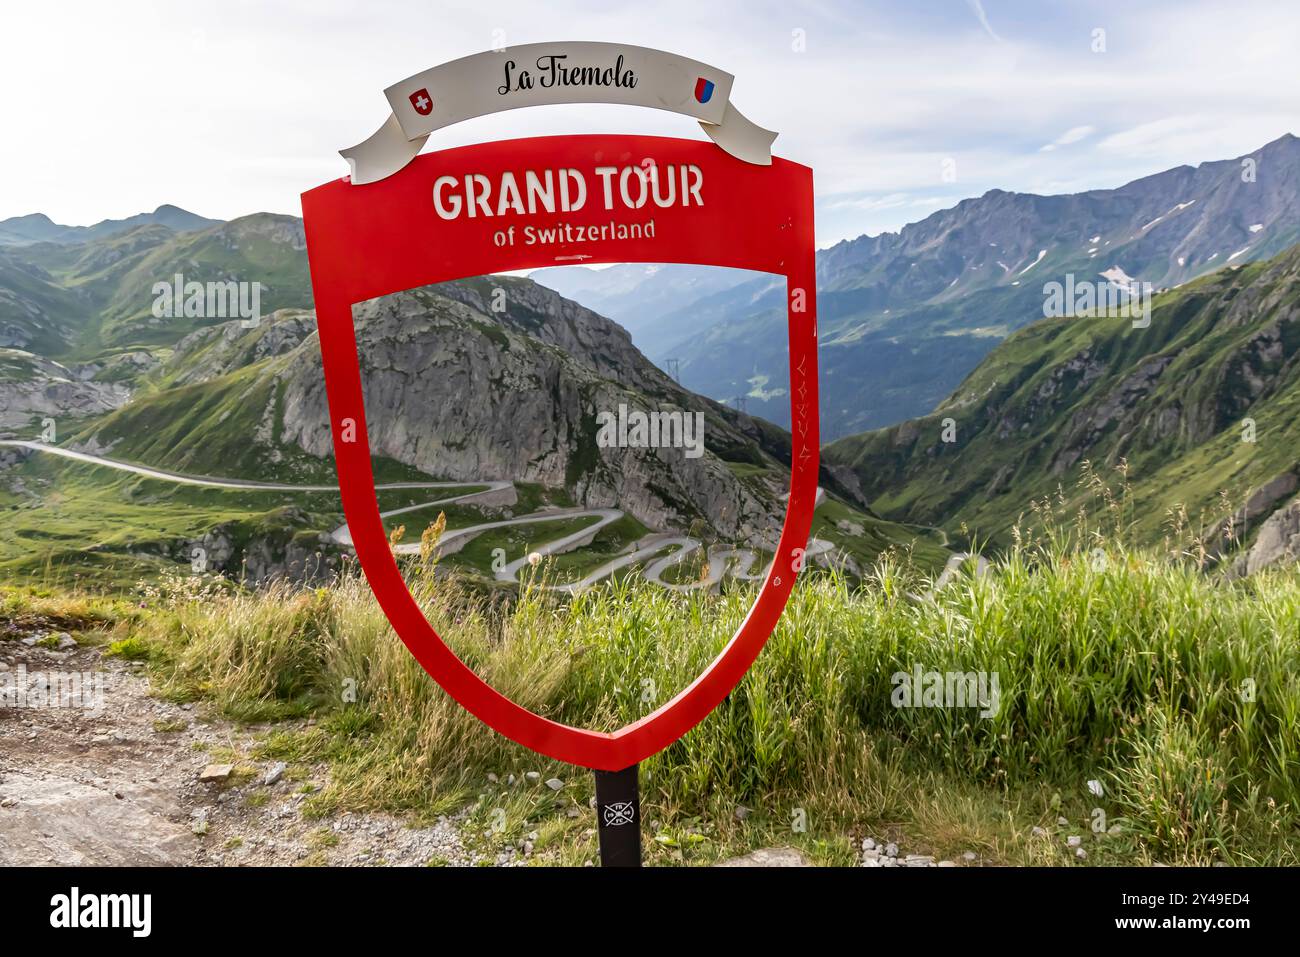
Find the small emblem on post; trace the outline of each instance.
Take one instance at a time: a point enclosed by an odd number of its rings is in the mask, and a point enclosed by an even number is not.
[[[602,813],[604,826],[611,827],[620,826],[633,823],[635,816],[635,808],[633,802],[618,802],[603,806]]]

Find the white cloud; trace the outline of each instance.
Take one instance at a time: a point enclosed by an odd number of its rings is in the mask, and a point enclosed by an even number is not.
[[[1148,160],[1165,162],[1172,166],[1181,163],[1196,165],[1203,161],[1229,158],[1246,153],[1287,132],[1295,131],[1298,125],[1294,114],[1247,113],[1240,116],[1225,116],[1214,114],[1174,115],[1143,123],[1108,135],[1097,144],[1097,152],[1136,161]]]
[[[693,56],[734,73],[736,107],[760,125],[780,131],[776,152],[813,166],[818,194],[818,242],[897,228],[936,207],[995,188],[1051,193],[1117,185],[1175,165],[1241,155],[1288,131],[1300,133],[1294,107],[1300,87],[1290,43],[1300,31],[1300,7],[1291,0],[1236,0],[1232,29],[1225,31],[1221,5],[1207,0],[1098,0],[1083,16],[1069,6],[1000,2],[989,9],[999,26],[994,34],[982,2],[954,17],[938,17],[907,0],[821,0],[815,3],[664,0],[649,14],[644,4],[598,6],[573,0],[499,0],[493,4],[415,0],[299,0],[278,5],[206,0],[182,5],[148,0],[125,4],[69,0],[59,4],[12,4],[0,40],[5,175],[0,178],[0,218],[39,210],[74,225],[125,216],[169,201],[210,216],[230,217],[260,210],[298,213],[298,193],[347,170],[336,151],[368,136],[385,116],[382,88],[435,63],[490,47],[499,28],[510,45],[555,38],[625,40]],[[440,130],[426,149],[543,133],[603,131],[701,137],[681,116],[634,108],[571,106],[503,113]],[[1090,52],[1090,30],[1105,23],[1109,53]],[[791,30],[806,30],[807,52],[792,51]]]
[[[1092,135],[1096,128],[1088,124],[1071,128],[1051,142],[1041,147],[1040,152],[1049,152],[1059,147],[1076,143]]]

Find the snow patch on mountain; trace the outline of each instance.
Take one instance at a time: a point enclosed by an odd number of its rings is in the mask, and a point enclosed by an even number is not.
[[[1019,273],[1019,275],[1023,275],[1040,263],[1047,253],[1047,249],[1043,249],[1038,252],[1037,256],[1033,262]]]
[[[1128,286],[1137,282],[1137,280],[1127,274],[1120,266],[1116,265],[1100,273],[1101,276],[1116,284]]]

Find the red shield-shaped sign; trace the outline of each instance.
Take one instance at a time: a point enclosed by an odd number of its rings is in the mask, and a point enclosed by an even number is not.
[[[427,89],[422,88],[410,94],[408,98],[416,112],[423,116],[427,116],[432,112],[433,106],[433,100],[429,95]]]
[[[459,703],[504,736],[552,758],[604,771],[623,770],[670,745],[707,716],[733,689],[756,658],[784,609],[807,546],[817,491],[819,458],[812,170],[775,157],[770,166],[745,163],[707,142],[645,136],[579,135],[496,142],[425,154],[385,180],[358,187],[340,179],[302,194],[302,204],[342,501],[357,555],[379,602],[401,639],[429,674]],[[376,498],[352,310],[354,304],[395,292],[460,278],[574,262],[694,263],[765,271],[786,278],[792,435],[790,492],[777,552],[748,615],[721,653],[691,684],[655,712],[611,734],[562,725],[530,712],[493,689],[455,655],[429,624],[407,587],[388,542]],[[527,172],[579,170],[592,185],[583,205],[552,210],[449,203],[452,190],[468,183],[500,183],[507,173],[522,184]],[[672,204],[663,206],[633,187],[631,209],[619,189],[601,190],[601,180],[630,167],[644,172],[652,164],[684,185]],[[566,223],[582,238],[556,244],[528,243],[526,236]],[[608,225],[653,214],[656,229],[629,237]]]

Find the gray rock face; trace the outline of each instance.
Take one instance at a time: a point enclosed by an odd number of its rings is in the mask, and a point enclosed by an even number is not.
[[[239,522],[220,524],[206,531],[200,538],[179,543],[169,556],[174,560],[183,563],[192,561],[198,548],[205,564],[204,571],[219,572],[254,586],[282,580],[311,584],[328,582],[336,576],[339,565],[339,552],[329,544],[328,536],[310,530],[304,513],[294,507],[281,510],[281,525],[272,531],[261,530],[251,537]]]
[[[1207,546],[1207,553],[1216,559],[1249,537],[1249,532],[1261,517],[1269,515],[1270,521],[1262,524],[1254,545],[1260,549],[1256,557],[1254,569],[1262,568],[1277,561],[1286,554],[1286,519],[1281,517],[1287,509],[1279,509],[1280,504],[1300,487],[1300,480],[1294,472],[1287,471],[1277,476],[1252,491],[1243,506],[1219,524],[1211,541]],[[1249,554],[1239,557],[1228,570],[1229,578],[1242,573],[1251,563]],[[1272,518],[1279,518],[1280,525],[1270,525]]]
[[[354,310],[371,450],[447,480],[507,479],[566,489],[585,507],[619,507],[654,529],[683,529],[698,518],[726,538],[765,544],[780,527],[780,484],[739,480],[716,452],[742,450],[752,459],[778,465],[779,442],[749,419],[681,389],[643,357],[619,326],[531,282],[494,278],[402,293],[358,305]],[[319,348],[313,339],[296,350],[282,372],[283,429],[279,438],[322,458],[333,454]],[[691,458],[683,448],[601,448],[597,442],[597,412],[616,412],[621,404],[631,409],[697,411],[704,416],[704,453]],[[493,311],[493,297],[504,291],[503,311]]]
[[[1300,499],[1295,499],[1286,506],[1276,511],[1262,524],[1253,544],[1247,553],[1234,569],[1238,573],[1252,574],[1272,565],[1300,560]]]
[[[13,429],[25,427],[42,418],[49,417],[57,421],[74,419],[110,411],[124,404],[130,397],[131,391],[124,383],[93,380],[83,376],[81,371],[21,350],[0,349],[0,429]]]
[[[1143,409],[1143,401],[1156,387],[1161,375],[1173,361],[1170,356],[1161,356],[1146,362],[1094,405],[1087,408],[1072,418],[1066,446],[1050,466],[1053,475],[1062,476],[1080,460],[1085,450],[1092,447],[1119,421],[1136,416],[1135,410]]]

